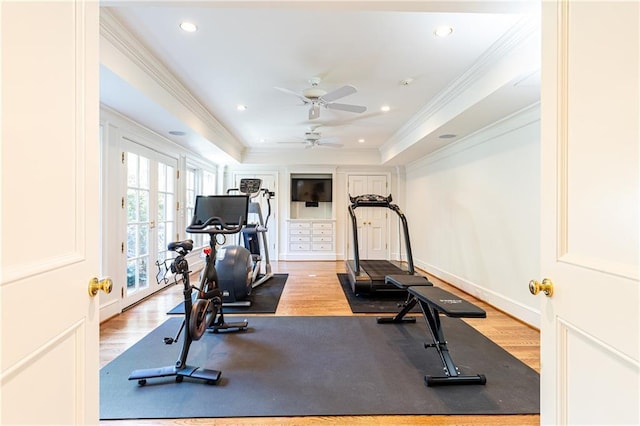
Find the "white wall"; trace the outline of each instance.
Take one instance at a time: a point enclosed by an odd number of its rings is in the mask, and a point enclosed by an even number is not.
[[[539,326],[538,301],[528,293],[528,280],[539,276],[539,191],[540,173],[539,168],[540,110],[536,105],[413,163],[406,168],[406,203],[405,211],[409,225],[415,264],[425,270],[534,326]]]

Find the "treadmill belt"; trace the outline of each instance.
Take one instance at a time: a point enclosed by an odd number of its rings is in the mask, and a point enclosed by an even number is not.
[[[407,274],[408,272],[402,269],[386,260],[360,260],[360,266],[369,276],[372,281],[380,281],[384,282],[386,275],[403,274]]]

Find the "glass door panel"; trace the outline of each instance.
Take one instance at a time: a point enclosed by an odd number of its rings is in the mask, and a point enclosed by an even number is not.
[[[176,227],[175,220],[175,214],[176,208],[174,183],[175,175],[175,168],[170,165],[162,163],[158,163],[158,167],[157,214],[157,260],[161,262],[171,256],[167,250],[167,246],[169,242],[177,240],[178,236],[175,231]]]
[[[149,236],[150,184],[150,159],[133,153],[127,153],[127,201],[126,205],[127,215],[127,239],[126,243],[127,265],[127,281],[126,292],[128,296],[148,287],[149,267]]]

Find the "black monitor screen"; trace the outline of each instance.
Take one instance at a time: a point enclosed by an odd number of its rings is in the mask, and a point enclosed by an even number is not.
[[[332,202],[332,179],[318,178],[291,178],[291,201],[310,202]]]
[[[198,195],[196,199],[194,214],[191,225],[201,226],[207,222],[211,217],[219,217],[227,225],[231,225],[235,226],[242,225],[246,225],[249,201],[249,197],[245,195],[216,195],[206,196]],[[238,223],[240,218],[242,218],[242,223]]]

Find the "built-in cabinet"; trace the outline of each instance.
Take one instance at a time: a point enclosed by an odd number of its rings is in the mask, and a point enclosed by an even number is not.
[[[294,201],[292,196],[289,206],[289,212],[287,236],[287,249],[286,260],[336,260],[335,214],[333,201],[322,201],[309,203],[302,201]],[[311,174],[301,174],[290,173],[290,179],[304,177],[328,179],[333,180],[333,175],[321,173]],[[335,185],[332,185],[332,192],[335,192]]]
[[[334,251],[334,228],[333,221],[329,220],[290,220],[289,229],[289,250],[292,252],[330,252]]]

